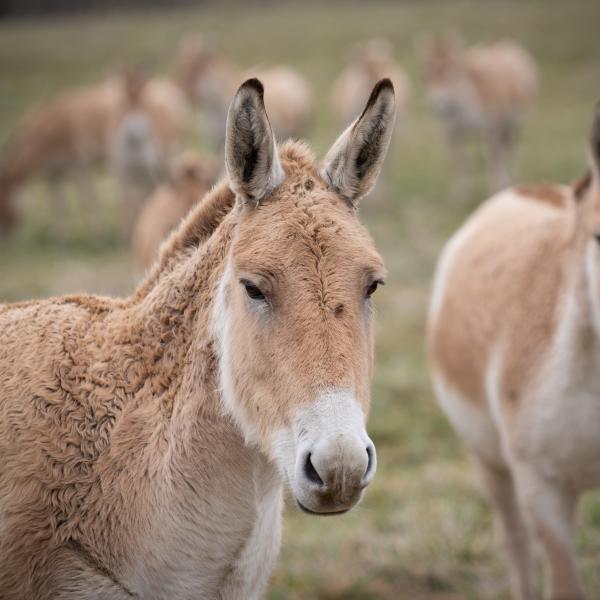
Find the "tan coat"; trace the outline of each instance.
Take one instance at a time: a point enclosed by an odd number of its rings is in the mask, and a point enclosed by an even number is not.
[[[455,178],[465,177],[465,167],[462,146],[473,136],[480,137],[485,144],[488,154],[491,190],[497,191],[510,183],[514,149],[522,123],[538,92],[538,68],[530,54],[517,42],[506,40],[490,45],[465,48],[461,40],[454,37],[439,36],[431,40],[425,50],[427,89],[428,100],[443,122],[447,133],[454,160]]]
[[[176,61],[173,78],[186,94],[190,103],[199,107],[202,112],[204,129],[210,140],[216,148],[222,148],[224,141],[223,134],[226,114],[231,96],[244,79],[257,76],[265,84],[265,102],[273,128],[278,139],[283,140],[291,137],[300,138],[305,136],[312,122],[313,110],[313,100],[310,86],[304,77],[291,67],[286,65],[279,65],[269,68],[259,67],[242,72],[227,56],[208,41],[197,37],[187,40],[182,44]],[[364,82],[369,90],[377,81]],[[366,100],[363,93],[362,107]]]
[[[393,58],[391,46],[384,40],[372,39],[362,44],[353,50],[351,64],[343,70],[334,83],[331,98],[331,104],[335,117],[342,126],[350,123],[366,100],[365,91],[369,89],[379,80],[384,77],[389,77],[393,82],[396,95],[396,106],[397,110],[396,127],[400,126],[408,109],[410,97],[410,83],[406,74]]]
[[[209,190],[215,179],[216,169],[209,159],[189,154],[179,159],[173,169],[172,182],[157,189],[147,201],[141,211],[134,228],[132,242],[132,250],[136,264],[140,269],[147,269],[157,258],[160,246],[169,234],[204,196]]]
[[[529,522],[543,543],[549,568],[549,597],[585,598],[576,568],[572,538],[574,508],[580,493],[600,484],[600,401],[600,380],[597,367],[600,356],[599,268],[600,254],[598,244],[600,192],[597,161],[592,180],[577,188],[548,184],[513,187],[488,200],[452,238],[441,255],[434,282],[428,329],[430,361],[438,400],[477,461],[488,494],[502,523],[515,599],[534,599]],[[600,160],[600,144],[594,147],[595,161]],[[600,118],[594,135],[600,140]]]
[[[98,84],[64,93],[31,110],[9,140],[0,168],[0,227],[9,228],[14,220],[13,193],[26,181],[33,177],[57,177],[98,164],[107,164],[116,135],[134,115],[142,113],[151,121],[157,146],[165,153],[178,142],[183,132],[186,116],[185,100],[177,88],[166,80],[152,80],[146,84],[143,94],[141,88],[137,92],[136,98],[132,101],[129,76],[111,78]],[[124,160],[116,166],[118,172],[125,172]],[[1,218],[4,211],[7,218]]]
[[[389,82],[378,84],[359,123],[340,137],[320,167],[305,146],[290,143],[278,150],[264,109],[262,84],[250,79],[237,92],[229,115],[226,150],[227,180],[214,188],[170,237],[152,271],[133,296],[123,299],[71,296],[0,306],[0,590],[5,600],[156,599],[219,598],[223,600],[257,600],[262,596],[279,549],[283,484],[286,479],[299,506],[308,513],[344,513],[357,503],[376,470],[375,448],[365,432],[373,354],[371,295],[383,275],[381,260],[352,205],[374,185],[393,127],[393,91]],[[365,158],[359,172],[352,157],[359,153]],[[365,144],[365,132],[376,131]],[[342,182],[354,181],[352,190]]]

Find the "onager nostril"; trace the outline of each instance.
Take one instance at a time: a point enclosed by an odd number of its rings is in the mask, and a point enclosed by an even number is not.
[[[373,468],[374,464],[374,457],[373,450],[372,446],[367,446],[366,450],[368,457],[368,461],[366,470],[363,478],[367,478],[371,472]]]
[[[319,475],[317,471],[312,463],[311,458],[311,453],[308,453],[306,459],[304,467],[305,474],[308,480],[318,485],[323,486],[324,482]]]

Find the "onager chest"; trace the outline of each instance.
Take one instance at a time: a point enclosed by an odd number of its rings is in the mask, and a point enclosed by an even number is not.
[[[566,473],[570,484],[583,489],[600,484],[600,433],[600,376],[598,369],[600,354],[595,344],[576,353],[560,336],[548,359],[541,369],[536,381],[532,382],[531,402],[524,408],[520,426],[515,433],[516,447],[533,456],[550,470],[559,473]]]
[[[126,572],[126,586],[141,597],[151,599],[192,598],[259,598],[264,590],[279,550],[282,506],[282,483],[276,470],[258,454],[242,453],[242,443],[223,431],[222,439],[226,440],[230,454],[203,476],[192,478],[185,468],[180,473],[182,479],[173,479],[172,493],[164,497],[154,512],[154,525],[151,532],[143,533],[139,541],[142,549]]]

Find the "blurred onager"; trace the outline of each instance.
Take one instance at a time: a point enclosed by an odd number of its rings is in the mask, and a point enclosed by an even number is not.
[[[59,209],[61,199],[56,186],[66,175],[75,175],[82,189],[80,195],[85,198],[93,194],[88,181],[91,166],[112,164],[118,179],[125,185],[139,185],[141,177],[154,181],[163,167],[163,163],[182,133],[184,115],[180,104],[172,99],[178,95],[184,100],[183,96],[174,85],[162,80],[146,82],[133,72],[128,72],[121,76],[111,78],[97,84],[63,93],[33,109],[24,119],[8,142],[0,162],[0,230],[8,230],[14,225],[16,211],[14,195],[23,184],[34,177],[46,177],[53,185],[53,198]]]
[[[265,86],[265,102],[273,129],[277,139],[297,138],[305,136],[312,121],[313,105],[311,88],[305,78],[294,69],[286,65],[279,65],[268,68],[261,67],[243,72],[212,41],[201,36],[193,36],[182,41],[174,71],[174,79],[185,93],[190,104],[197,107],[202,113],[204,130],[215,149],[222,149],[224,142],[224,127],[229,100],[241,82],[249,76],[259,77]]]
[[[0,565],[0,588],[4,600],[107,598],[256,600],[262,595],[279,551],[284,481],[301,509],[310,514],[340,514],[354,507],[376,472],[375,448],[366,431],[374,346],[372,295],[384,277],[384,267],[368,233],[358,220],[356,206],[374,185],[391,138],[395,113],[393,88],[389,79],[377,83],[361,116],[337,139],[320,165],[303,143],[289,141],[278,147],[264,107],[262,84],[254,78],[241,85],[229,109],[225,148],[226,180],[213,189],[163,245],[159,261],[132,297],[124,299],[75,295],[0,307]]]
[[[213,161],[207,158],[188,152],[178,159],[172,168],[171,182],[158,188],[147,201],[141,211],[135,225],[132,241],[132,248],[135,261],[139,268],[145,269],[151,266],[158,256],[160,246],[169,234],[204,196],[215,181],[217,173],[217,168]]]
[[[538,93],[538,71],[535,62],[528,52],[514,41],[501,41],[491,45],[466,48],[458,35],[436,35],[424,44],[428,100],[443,122],[447,135],[456,193],[463,193],[467,175],[466,144],[475,136],[483,141],[488,157],[489,183],[491,191],[497,191],[510,183],[516,142],[525,116]]]
[[[583,491],[600,485],[600,273],[600,116],[597,112],[591,138],[591,158],[589,176],[575,186],[540,184],[508,188],[485,203],[450,240],[440,259],[435,277],[429,320],[429,345],[431,366],[438,400],[475,459],[491,502],[500,521],[510,569],[514,599],[527,600],[535,598],[531,533],[536,533],[544,549],[548,568],[548,598],[582,600],[586,597],[576,567],[572,535],[576,502]]]
[[[127,228],[131,229],[144,201],[153,190],[167,179],[169,161],[177,150],[185,128],[188,116],[187,103],[181,91],[167,79],[148,79],[134,71],[126,75],[125,84],[125,94],[121,101],[115,108],[110,139],[109,155],[111,171],[114,175],[127,212]]]
[[[385,39],[374,38],[358,45],[352,50],[350,65],[344,69],[334,84],[331,99],[331,104],[335,115],[341,124],[349,124],[367,100],[368,91],[383,77],[389,77],[393,82],[396,98],[396,107],[397,113],[396,128],[399,128],[403,121],[402,117],[407,111],[410,94],[410,84],[407,76],[401,67],[394,61],[392,45]]]

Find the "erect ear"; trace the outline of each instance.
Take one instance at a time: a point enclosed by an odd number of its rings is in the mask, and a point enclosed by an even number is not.
[[[225,148],[225,163],[232,191],[244,201],[251,201],[257,204],[272,192],[284,179],[284,173],[280,163],[275,139],[264,106],[264,87],[258,79],[249,79],[240,86],[230,106],[227,118]]]
[[[596,106],[594,118],[589,138],[588,159],[588,168],[586,173],[573,184],[574,195],[577,200],[582,200],[592,195],[595,197],[600,193],[600,101]]]
[[[322,163],[321,176],[340,194],[354,205],[373,188],[381,169],[392,136],[396,111],[393,85],[389,79],[382,79],[375,86],[362,114],[337,140],[330,149]]]

